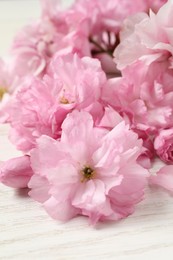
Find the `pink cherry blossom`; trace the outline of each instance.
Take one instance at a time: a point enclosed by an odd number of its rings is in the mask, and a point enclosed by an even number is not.
[[[129,65],[135,63],[137,60],[144,61],[147,66],[153,62],[161,62],[166,63],[168,68],[171,68],[173,48],[172,47],[172,32],[171,28],[173,24],[171,17],[173,8],[173,2],[169,0],[166,4],[161,7],[157,14],[155,14],[151,11],[149,15],[145,14],[139,14],[135,17],[129,18],[125,21],[124,28],[120,36],[121,41],[120,45],[116,49],[114,54],[115,56],[115,60],[119,69],[123,69]]]
[[[30,160],[29,156],[22,156],[20,157],[14,158],[9,160],[5,162],[0,164],[0,182],[8,186],[15,188],[23,188],[27,187],[27,185],[30,179],[33,174],[33,172],[30,166]]]
[[[82,31],[84,28],[84,23],[80,23],[80,19],[72,23],[73,19],[66,17],[66,11],[62,11],[60,5],[59,1],[51,1],[48,9],[47,1],[43,1],[42,4],[43,9],[41,18],[25,26],[15,37],[8,57],[6,62],[0,60],[0,122],[4,123],[9,122],[9,105],[11,102],[11,97],[16,90],[25,84],[28,78],[34,76],[40,78],[44,76],[51,60],[55,53],[59,51],[59,55],[62,54],[77,53],[81,56],[90,56],[89,48],[89,44],[84,33]]]
[[[80,111],[82,112],[74,111],[64,120],[62,127],[62,134],[60,140],[55,140],[47,136],[40,137],[37,141],[37,146],[31,153],[31,163],[34,174],[29,183],[31,190],[29,195],[36,200],[42,203],[47,212],[54,218],[64,221],[72,218],[77,215],[81,215],[88,216],[93,224],[100,220],[117,220],[126,217],[134,211],[135,204],[142,200],[146,183],[147,171],[135,162],[141,153],[142,143],[134,132],[130,131],[123,121],[121,122],[111,131],[101,128],[94,127],[94,123],[91,116],[88,112]]]
[[[124,19],[130,15],[135,13],[139,11],[144,11],[146,7],[145,3],[141,0],[135,3],[131,1],[127,0],[120,1],[116,0],[110,0],[105,2],[104,0],[80,0],[76,1],[73,7],[70,11],[76,15],[76,13],[82,13],[81,18],[88,23],[88,34],[86,40],[90,41],[90,50],[92,56],[98,58],[101,62],[104,70],[108,73],[116,73],[116,67],[112,59],[113,58],[112,54],[117,45],[118,45],[119,41],[118,33],[122,27],[122,23]]]
[[[90,43],[91,53],[92,56],[98,58],[101,62],[104,70],[108,73],[113,73],[117,72],[116,67],[112,59],[113,55],[112,54],[115,49],[119,43],[119,33],[122,28],[124,20],[128,17],[132,15],[142,11],[147,12],[150,8],[156,11],[167,1],[165,0],[155,0],[157,1],[143,0],[134,1],[128,0],[109,0],[105,2],[104,0],[78,0],[70,10],[73,14],[82,13],[82,19],[88,21],[88,38]]]
[[[61,36],[57,34],[56,29],[52,23],[48,20],[45,21],[39,20],[32,24],[25,26],[16,36],[14,40],[10,55],[11,57],[9,71],[16,71],[16,76],[20,79],[25,76],[28,75],[42,76],[45,70],[50,59],[53,55],[58,49],[58,41]]]
[[[158,156],[160,157],[160,159],[167,163],[169,163],[173,164],[173,128],[171,128],[169,129],[161,130],[157,136],[156,137],[154,141],[154,147]]]
[[[42,77],[46,71],[48,65],[51,59],[55,53],[59,51],[60,54],[76,53],[81,56],[90,56],[89,51],[89,45],[86,40],[86,36],[83,32],[85,27],[85,22],[81,18],[81,14],[76,14],[75,18],[70,14],[70,10],[62,10],[62,8],[59,1],[41,1],[42,7],[42,16],[36,21],[24,27],[16,36],[13,42],[10,55],[11,55],[10,67],[9,69],[16,72],[16,76],[20,78],[27,75],[32,75]]]
[[[85,57],[81,59],[76,55],[67,55],[62,57],[56,56],[51,62],[49,69],[49,74],[44,76],[43,80],[36,78],[30,80],[28,79],[22,87],[18,89],[18,90],[11,101],[10,105],[11,105],[9,114],[11,127],[10,139],[17,147],[19,149],[23,151],[28,151],[34,147],[37,138],[44,134],[50,136],[55,139],[59,138],[61,133],[61,125],[67,114],[74,109],[84,109],[92,114],[95,120],[101,116],[104,111],[100,102],[101,93],[102,89],[107,82],[106,75],[102,70],[99,61],[88,57]]]
[[[44,74],[51,58],[60,46],[57,44],[62,37],[62,35],[57,33],[57,31],[55,27],[48,17],[43,17],[38,20],[24,27],[15,37],[11,48],[8,56],[5,62],[0,62],[0,82],[1,94],[6,92],[2,101],[0,104],[0,121],[4,123],[4,122],[8,122],[8,117],[6,111],[8,107],[11,97],[10,97],[23,83],[27,77],[32,76],[36,76],[41,78]],[[7,103],[7,96],[9,101]],[[3,63],[3,69],[1,68]]]
[[[42,2],[43,5],[42,16],[37,20],[27,25],[15,36],[9,55],[9,63],[7,64],[7,68],[10,75],[12,75],[13,85],[17,88],[20,84],[23,78],[32,75],[42,77],[46,72],[47,67],[51,59],[56,52],[60,51],[64,53],[77,52],[78,44],[84,46],[83,42],[80,37],[78,32],[76,32],[78,27],[72,29],[65,19],[66,12],[63,13],[58,2],[59,1],[51,1],[49,4],[49,9],[45,1]],[[83,46],[80,46],[81,51]]]
[[[124,69],[122,73],[122,78],[118,78],[110,81],[110,88],[108,87],[104,89],[104,94],[103,99],[107,101],[108,104],[112,106],[127,117],[132,127],[144,131],[146,131],[151,134],[157,134],[158,131],[164,128],[172,127],[173,113],[173,95],[172,86],[173,76],[171,68],[168,68],[166,63],[163,61],[158,62],[154,62],[149,65],[145,65],[143,61],[138,61]]]

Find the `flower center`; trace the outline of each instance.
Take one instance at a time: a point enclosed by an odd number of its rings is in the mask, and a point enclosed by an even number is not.
[[[62,98],[61,96],[60,103],[63,104],[69,104],[69,100],[63,96]]]
[[[7,91],[5,88],[0,86],[0,100],[2,100],[3,96]]]
[[[87,181],[93,178],[95,174],[95,171],[89,166],[85,166],[82,170],[81,172],[83,177],[81,181],[82,182]]]

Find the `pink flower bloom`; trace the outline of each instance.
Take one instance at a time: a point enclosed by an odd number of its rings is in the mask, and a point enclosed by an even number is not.
[[[90,113],[74,111],[63,121],[61,139],[57,141],[47,136],[40,137],[37,141],[37,146],[31,153],[31,163],[34,174],[29,182],[30,196],[42,203],[46,210],[53,218],[65,221],[72,218],[77,215],[83,215],[88,216],[93,224],[100,220],[117,220],[126,217],[134,211],[134,207],[143,197],[146,180],[148,173],[146,170],[136,163],[136,161],[141,152],[142,144],[135,133],[129,130],[123,121],[120,123],[111,131],[101,128],[93,127],[94,123]]]
[[[55,52],[59,49],[58,42],[60,37],[61,36],[57,34],[56,29],[52,23],[48,20],[43,19],[26,26],[21,30],[15,38],[13,44],[10,55],[11,57],[9,71],[15,71],[16,75],[16,79],[18,76],[18,82],[20,82],[21,78],[30,75],[38,76],[42,76],[46,70],[48,64],[51,58]]]
[[[80,19],[75,23],[71,24],[72,19],[66,19],[66,12],[61,10],[59,3],[56,1],[49,2],[49,8],[47,8],[47,1],[43,1],[43,13],[40,19],[24,27],[16,36],[12,45],[7,62],[0,61],[0,101],[4,95],[4,98],[0,104],[0,122],[9,122],[8,112],[11,96],[29,77],[33,76],[41,78],[45,75],[50,62],[55,53],[59,51],[59,55],[62,54],[77,53],[81,56],[87,55],[90,56],[89,48],[89,44],[86,40],[86,36],[81,33],[84,28],[84,23],[80,24]]]
[[[23,83],[27,77],[33,76],[42,77],[46,71],[48,65],[51,58],[58,49],[62,47],[58,45],[59,40],[62,38],[62,34],[58,34],[57,30],[53,24],[48,17],[43,17],[43,18],[31,24],[24,27],[16,36],[13,42],[12,47],[10,51],[8,59],[4,62],[0,60],[0,101],[2,98],[2,102],[0,104],[0,122],[9,122],[8,113],[9,105],[11,98],[13,94]]]
[[[144,14],[139,14],[135,17],[130,18],[125,21],[124,28],[120,36],[121,41],[120,45],[116,49],[114,54],[115,56],[115,60],[118,66],[118,69],[122,70],[123,69],[139,60],[144,61],[147,66],[154,62],[161,62],[168,66],[166,67],[171,69],[172,63],[172,58],[173,50],[172,43],[173,41],[172,36],[172,32],[171,28],[173,24],[171,17],[173,8],[173,2],[169,0],[166,4],[161,7],[157,14],[150,12],[150,15]]]
[[[173,113],[173,95],[172,86],[173,76],[170,68],[169,71],[162,62],[153,63],[147,67],[143,62],[139,61],[124,69],[122,78],[112,79],[109,84],[111,87],[107,86],[104,90],[103,99],[107,101],[107,103],[116,109],[119,113],[127,118],[132,127],[143,131],[147,131],[148,134],[157,134],[158,131],[164,128],[172,127]]]
[[[154,147],[158,156],[160,157],[160,159],[167,163],[169,163],[173,164],[173,128],[171,128],[169,129],[161,130],[157,136],[156,137],[154,141]]]
[[[33,174],[33,172],[30,166],[30,160],[29,156],[23,156],[15,158],[9,160],[5,162],[0,164],[0,182],[1,182],[6,185],[15,188],[23,188],[27,187],[27,185],[30,179]]]
[[[90,55],[89,50],[89,45],[86,40],[86,35],[82,32],[85,31],[85,21],[82,21],[81,14],[76,13],[75,18],[70,14],[70,10],[62,10],[62,8],[59,1],[55,0],[47,1],[43,0],[45,1],[41,1],[42,7],[42,14],[41,18],[33,23],[26,26],[21,30],[15,38],[13,44],[11,51],[12,58],[11,65],[10,69],[16,72],[17,76],[21,77],[27,75],[32,75],[42,77],[46,71],[50,61],[56,52],[63,54],[76,53],[81,56]]]
[[[109,0],[105,2],[104,0],[78,0],[70,11],[75,14],[80,12],[82,15],[82,19],[88,21],[88,38],[90,42],[91,54],[92,56],[97,58],[101,61],[103,68],[105,72],[112,73],[117,71],[112,59],[113,57],[113,52],[119,43],[119,35],[118,35],[122,28],[124,20],[128,17],[132,15],[142,11],[147,12],[150,8],[156,11],[167,1],[165,0],[155,0],[157,1],[143,0],[134,1],[128,0]]]
[[[155,185],[165,189],[166,190],[170,192],[173,192],[173,166],[171,165],[167,165],[165,166],[164,166],[158,171],[156,175],[152,175],[150,178],[150,183],[151,185]]]
[[[64,20],[66,12],[62,12],[58,1],[49,1],[49,5],[47,5],[47,1],[42,1],[42,7],[43,9],[41,18],[26,26],[17,34],[13,42],[12,47],[10,53],[10,61],[8,65],[8,70],[11,75],[12,73],[13,81],[15,88],[19,86],[22,79],[29,75],[41,77],[45,74],[50,61],[54,54],[58,51],[65,53],[69,53],[73,51],[75,45],[77,50],[77,42],[81,42],[80,38],[73,44],[77,27],[72,29],[65,19]]]
[[[103,87],[107,82],[105,74],[102,70],[99,61],[86,57],[81,59],[76,55],[67,55],[62,57],[55,56],[50,65],[49,70],[49,75],[46,75],[43,80],[35,79],[28,80],[16,93],[11,103],[11,108],[9,113],[10,121],[12,128],[10,136],[11,141],[17,146],[17,148],[23,151],[28,151],[34,147],[37,138],[44,134],[56,139],[60,137],[61,133],[61,125],[67,114],[74,109],[80,110],[83,109],[90,112],[96,121],[103,113],[102,105],[100,103],[101,92]]]
[[[146,10],[146,5],[145,1],[141,0],[134,2],[130,0],[109,0],[105,2],[104,0],[78,0],[70,10],[75,16],[77,13],[81,13],[81,19],[88,24],[86,32],[86,41],[88,40],[90,44],[90,49],[92,57],[98,58],[101,62],[104,70],[108,74],[117,72],[115,64],[113,61],[113,56],[112,54],[114,50],[119,43],[119,38],[118,34],[121,30],[124,19],[133,14],[137,12]]]

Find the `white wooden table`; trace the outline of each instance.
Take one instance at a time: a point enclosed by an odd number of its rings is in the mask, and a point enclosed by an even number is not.
[[[20,192],[4,186],[0,184],[0,260],[11,259],[17,260],[20,259],[42,259],[75,260],[80,259],[107,260],[111,259],[120,260],[154,260],[156,259],[173,260],[173,198],[161,191],[156,190],[148,191],[145,200],[137,206],[136,212],[130,217],[118,223],[100,224],[95,228],[89,226],[86,218],[79,217],[65,224],[52,220],[45,212],[38,203],[29,198],[26,191]],[[4,54],[8,48],[13,35],[29,18],[38,16],[39,12],[38,0],[16,0],[0,1],[0,55]],[[8,131],[8,126],[0,126],[0,160],[5,160],[10,158],[19,154],[9,142],[7,137]]]

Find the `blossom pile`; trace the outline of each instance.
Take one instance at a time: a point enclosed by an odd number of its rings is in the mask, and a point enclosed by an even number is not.
[[[67,9],[62,9],[59,0],[41,0],[42,12],[41,17],[36,21],[24,27],[16,36],[12,44],[8,59],[0,59],[0,123],[7,123],[11,126],[9,134],[10,140],[23,155],[0,164],[0,182],[17,189],[29,188],[29,196],[41,203],[51,217],[62,221],[66,221],[78,215],[87,216],[94,226],[98,221],[117,220],[124,218],[133,213],[137,204],[144,199],[147,186],[151,188],[155,185],[173,193],[173,22],[171,18],[173,10],[173,0],[140,0],[136,2],[131,0],[77,0]],[[160,158],[165,165],[154,173],[152,168],[156,158]]]

